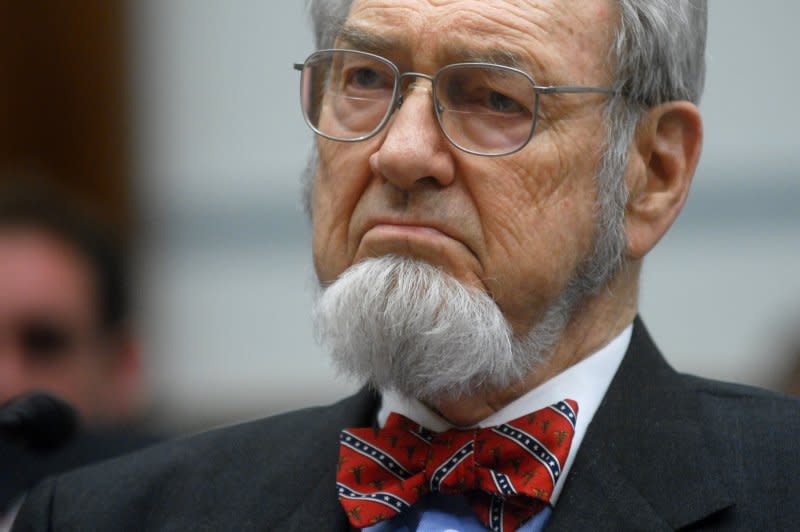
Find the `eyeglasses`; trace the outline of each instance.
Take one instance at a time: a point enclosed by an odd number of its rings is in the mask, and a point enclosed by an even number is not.
[[[416,72],[401,73],[396,65],[381,56],[356,50],[328,49],[312,53],[303,64],[294,64],[295,70],[301,71],[301,103],[306,122],[315,133],[328,139],[344,142],[359,142],[377,135],[388,122],[393,112],[402,105],[407,79],[422,78],[431,81],[435,114],[442,133],[457,148],[470,154],[486,156],[503,156],[519,151],[527,145],[534,133],[541,94],[568,93],[594,93],[615,94],[612,88],[578,86],[538,86],[530,75],[514,67],[480,62],[451,64],[442,68],[432,76]]]

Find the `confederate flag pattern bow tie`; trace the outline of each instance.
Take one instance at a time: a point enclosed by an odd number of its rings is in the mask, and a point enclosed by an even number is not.
[[[368,527],[398,515],[428,493],[464,494],[477,516],[490,530],[507,532],[515,530],[549,503],[552,490],[559,478],[573,438],[578,408],[575,401],[567,399],[551,406],[495,427],[434,433],[398,414],[392,413],[383,429],[362,428],[348,429],[341,432],[337,484],[339,499],[353,526],[359,528]]]

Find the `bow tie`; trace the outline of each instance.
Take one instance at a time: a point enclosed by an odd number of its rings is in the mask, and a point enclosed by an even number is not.
[[[435,433],[396,413],[390,415],[383,429],[359,428],[343,430],[341,434],[337,481],[339,499],[353,526],[359,528],[367,527],[398,515],[428,493],[464,494],[479,519],[492,531],[513,531],[547,505],[554,487],[559,478],[573,438],[578,407],[575,401],[568,399],[498,426],[466,430],[451,430]]]

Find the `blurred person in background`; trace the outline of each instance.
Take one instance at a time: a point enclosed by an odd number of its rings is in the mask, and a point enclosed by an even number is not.
[[[0,183],[0,408],[20,408],[14,401],[34,392],[47,392],[71,405],[81,418],[84,428],[68,441],[53,443],[48,451],[32,451],[19,443],[0,440],[0,516],[7,512],[21,493],[42,477],[90,462],[123,453],[154,441],[152,437],[132,428],[143,411],[143,373],[139,347],[130,327],[127,264],[123,247],[111,230],[59,189],[42,181],[5,175]]]
[[[104,424],[130,421],[138,414],[141,403],[142,371],[139,349],[129,327],[126,261],[119,245],[104,227],[42,183],[31,185],[8,180],[0,186],[0,404],[30,390],[47,390],[59,396],[77,408],[86,421]]]
[[[48,481],[32,492],[15,526],[20,530],[363,530],[369,532],[515,530],[790,530],[798,526],[798,402],[766,391],[679,374],[666,363],[637,312],[642,261],[670,228],[685,204],[704,138],[698,105],[704,86],[707,6],[704,0],[495,0],[313,0],[311,6],[319,50],[298,66],[305,120],[319,136],[309,174],[314,263],[321,288],[315,307],[315,327],[340,369],[368,384],[361,392],[338,403],[211,432]]]

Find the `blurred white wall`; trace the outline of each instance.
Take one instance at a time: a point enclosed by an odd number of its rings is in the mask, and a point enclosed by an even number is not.
[[[313,51],[302,2],[269,3],[258,0],[140,0],[134,3],[136,171],[147,231],[140,278],[142,327],[152,364],[153,388],[166,416],[186,425],[255,416],[343,396],[356,385],[334,379],[323,351],[314,343],[308,317],[314,284],[309,257],[309,231],[300,204],[299,179],[312,139],[300,116],[297,93],[298,75],[290,67]],[[797,134],[800,112],[794,102],[800,76],[796,67],[794,22],[800,17],[800,4],[773,0],[758,2],[730,0],[711,3],[709,74],[703,108],[706,121],[705,152],[685,214],[647,262],[642,293],[642,314],[669,360],[681,370],[745,382],[770,385],[788,362],[782,355],[784,335],[800,326],[800,249],[798,245],[800,148]]]

